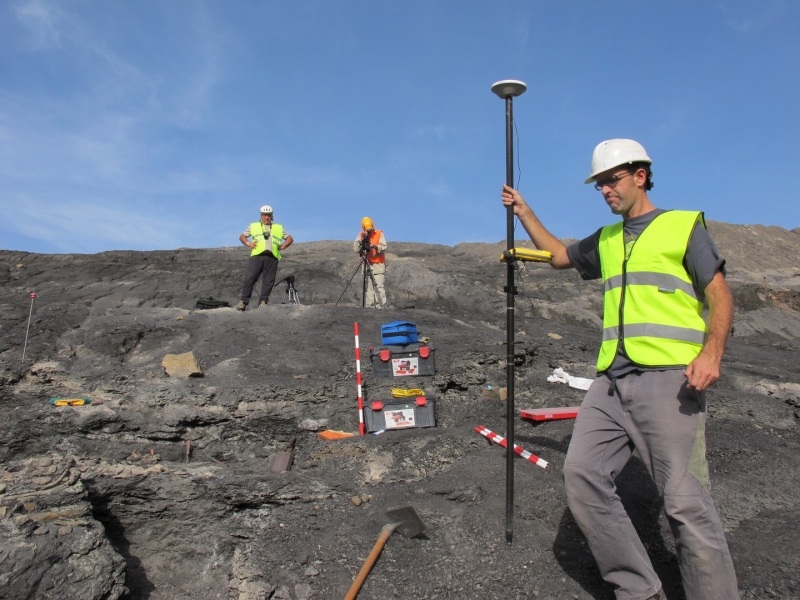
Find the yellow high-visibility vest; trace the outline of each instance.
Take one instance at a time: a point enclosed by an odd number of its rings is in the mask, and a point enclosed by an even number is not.
[[[282,225],[273,223],[269,230],[261,221],[250,224],[250,235],[256,244],[252,249],[251,256],[263,253],[266,248],[266,240],[271,234],[271,252],[277,259],[281,259],[280,249],[280,245],[283,238],[283,229]]]
[[[683,262],[693,230],[697,222],[706,227],[702,212],[667,211],[656,217],[633,243],[627,260],[622,222],[602,228],[599,240],[599,250],[604,290],[603,336],[597,363],[598,372],[606,371],[612,364],[620,343],[632,363],[645,367],[676,367],[688,365],[701,352],[708,329],[702,317],[703,304],[699,300]]]

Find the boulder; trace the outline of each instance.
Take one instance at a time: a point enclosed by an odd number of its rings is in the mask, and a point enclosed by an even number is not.
[[[185,378],[192,377],[202,377],[203,373],[192,352],[175,355],[176,354],[167,354],[161,361],[167,375],[171,377]]]

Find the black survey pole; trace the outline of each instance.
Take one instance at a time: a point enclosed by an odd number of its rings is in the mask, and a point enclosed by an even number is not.
[[[506,435],[507,445],[506,468],[506,541],[510,544],[513,540],[514,510],[514,452],[515,438],[514,434],[515,400],[514,392],[515,374],[514,370],[515,336],[514,314],[516,289],[514,283],[514,263],[511,251],[514,247],[514,218],[513,207],[509,206],[507,210],[507,248],[508,252],[506,285],[504,289],[506,293],[507,363],[506,367],[507,379],[507,428]],[[515,80],[503,80],[492,85],[492,92],[505,100],[506,116],[506,185],[514,188],[513,147],[513,98],[525,92],[528,87],[523,82]]]

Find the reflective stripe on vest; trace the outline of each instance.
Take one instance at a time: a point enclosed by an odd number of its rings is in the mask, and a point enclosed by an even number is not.
[[[603,338],[596,368],[600,373],[610,368],[621,342],[628,357],[634,364],[646,367],[677,367],[689,364],[701,351],[707,330],[706,324],[702,317],[702,304],[698,299],[690,278],[684,267],[683,262],[691,235],[697,222],[705,226],[702,213],[685,211],[668,211],[656,217],[633,243],[629,258],[625,261],[625,251],[623,222],[602,228],[598,246],[603,277],[604,300]]]
[[[370,263],[385,263],[385,253],[382,251],[378,251],[372,248],[370,248],[367,258]],[[382,230],[373,230],[369,236],[369,240],[370,246],[378,246],[382,234]]]
[[[263,223],[259,221],[250,225],[250,234],[256,244],[252,249],[251,257],[263,253],[266,249],[266,240],[271,234],[271,252],[277,259],[281,259],[280,249],[280,245],[283,238],[283,229],[282,225],[272,223],[269,230]]]

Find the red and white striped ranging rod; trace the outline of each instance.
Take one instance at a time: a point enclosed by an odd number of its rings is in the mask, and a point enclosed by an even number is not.
[[[362,385],[362,379],[360,365],[360,352],[359,335],[358,322],[354,323],[355,343],[356,373],[359,417],[359,427],[360,435],[365,435],[364,413],[363,408]]]
[[[514,452],[523,458],[541,467],[546,469],[550,463],[514,444]],[[475,427],[475,431],[486,437],[490,440],[507,449],[507,442],[503,437],[489,430],[483,426]]]
[[[27,344],[32,314],[34,299],[37,298],[37,293],[30,293],[31,303],[28,322],[26,330],[25,340],[23,350],[22,358],[22,362],[24,363]]]

